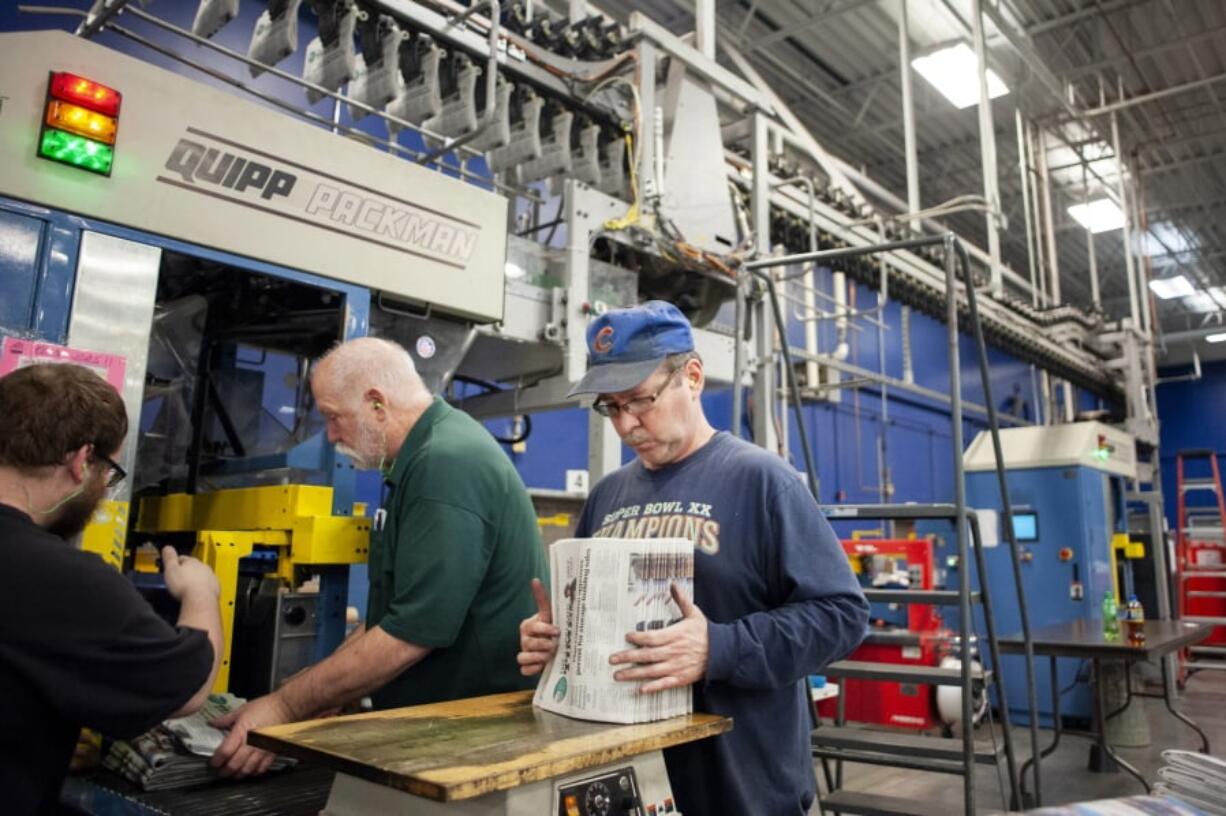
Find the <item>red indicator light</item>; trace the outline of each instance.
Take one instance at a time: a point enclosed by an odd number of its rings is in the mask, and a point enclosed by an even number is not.
[[[75,74],[64,72],[52,72],[50,95],[55,98],[65,100],[105,115],[115,117],[119,112],[122,95],[116,90]]]

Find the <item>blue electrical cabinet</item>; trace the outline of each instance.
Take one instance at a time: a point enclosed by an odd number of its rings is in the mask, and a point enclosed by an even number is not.
[[[1013,513],[1013,523],[1021,554],[1022,583],[1032,630],[1080,618],[1101,625],[1104,593],[1116,591],[1111,537],[1125,525],[1123,479],[1135,476],[1135,443],[1129,435],[1101,423],[1085,422],[1065,425],[1008,429],[1001,432],[1007,482]],[[980,512],[986,570],[997,632],[1002,637],[1021,633],[1021,619],[1009,549],[1002,524],[1004,515],[990,436],[985,431],[978,436],[965,453],[968,504]],[[1056,681],[1061,691],[1060,711],[1062,718],[1091,718],[1093,702],[1084,676],[1088,670],[1077,659],[1058,658]],[[1001,657],[1012,721],[1027,723],[1024,658],[1018,654]],[[1034,666],[1040,724],[1052,725],[1052,676],[1047,658],[1039,658]]]

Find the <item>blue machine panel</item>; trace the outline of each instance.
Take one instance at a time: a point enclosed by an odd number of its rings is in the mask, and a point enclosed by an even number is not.
[[[38,260],[44,222],[32,217],[0,210],[0,294],[0,333],[24,333],[30,329],[38,276]]]
[[[1022,554],[1023,585],[1032,629],[1081,618],[1101,625],[1101,603],[1105,592],[1112,589],[1110,542],[1115,518],[1109,474],[1086,467],[1051,467],[1009,470],[1007,477],[1011,501],[1019,509],[1014,521]],[[1009,550],[1002,530],[997,529],[995,537],[1001,544],[985,549],[985,562],[998,634],[1005,637],[1022,631]],[[1061,658],[1058,662],[1058,682],[1065,691],[1060,700],[1061,717],[1089,718],[1092,714],[1092,701],[1087,684],[1075,682],[1081,661]],[[977,509],[994,509],[1003,516],[996,471],[968,473],[966,477],[968,503]],[[1027,721],[1023,657],[1005,654],[1002,658],[1012,720]],[[1036,660],[1035,677],[1041,723],[1050,726],[1052,710],[1051,673],[1045,657]],[[1072,590],[1075,582],[1083,584],[1080,597]],[[1068,561],[1061,558],[1062,549],[1072,552]]]
[[[1022,512],[1014,510],[1012,514],[1012,523],[1015,540],[1024,543],[1036,542],[1039,537],[1039,531],[1038,514],[1034,512]]]

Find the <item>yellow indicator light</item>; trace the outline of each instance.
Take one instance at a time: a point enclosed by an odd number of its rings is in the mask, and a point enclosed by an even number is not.
[[[116,136],[117,124],[114,118],[101,114],[67,102],[53,100],[48,103],[46,118],[47,125],[100,141],[106,144],[114,144]]]

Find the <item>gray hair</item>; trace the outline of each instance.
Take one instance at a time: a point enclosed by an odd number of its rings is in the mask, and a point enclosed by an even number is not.
[[[698,352],[692,350],[690,351],[677,353],[669,355],[664,360],[665,366],[665,370],[670,374],[685,367],[690,360],[697,360],[701,363],[702,359]]]
[[[389,407],[405,407],[429,394],[408,351],[395,342],[375,337],[362,337],[338,344],[314,364],[311,375],[313,381],[323,381],[345,401],[360,400],[367,390],[374,388],[380,391],[389,402]]]

